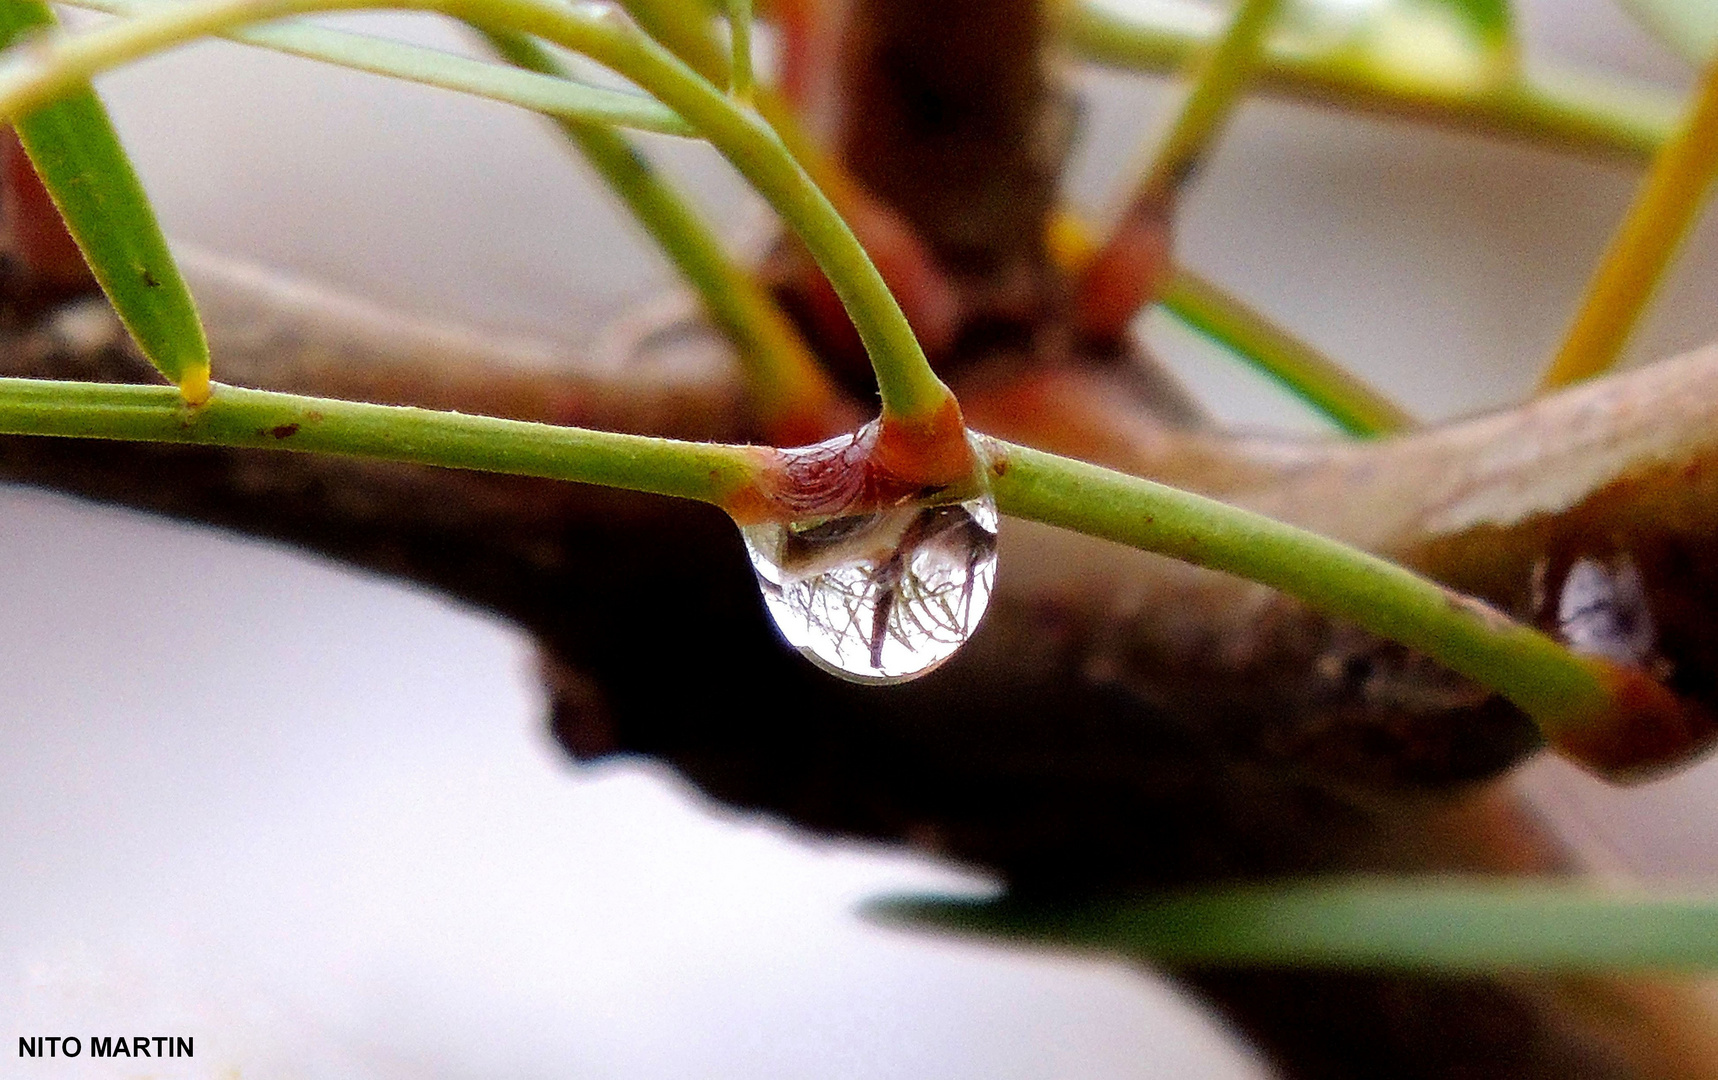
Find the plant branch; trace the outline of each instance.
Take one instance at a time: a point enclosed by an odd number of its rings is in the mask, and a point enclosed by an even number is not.
[[[1597,266],[1562,345],[1541,379],[1542,391],[1589,378],[1615,363],[1693,222],[1718,171],[1718,64],[1717,60],[1706,68],[1689,112],[1677,133],[1659,151],[1631,206]]]
[[[1135,186],[1129,203],[1168,203],[1197,169],[1222,132],[1254,69],[1259,65],[1261,45],[1281,4],[1279,0],[1240,0],[1235,11],[1217,39],[1196,59],[1187,95],[1169,129],[1155,141],[1150,152],[1149,165]]]
[[[1581,758],[1596,730],[1657,725],[1657,715],[1636,716],[1626,696],[1644,690],[1602,658],[1578,655],[1543,634],[1388,561],[1321,536],[1209,498],[1022,446],[995,442],[992,451],[992,490],[1003,513],[1062,527],[1233,574],[1265,584],[1388,639],[1405,644],[1506,697],[1536,721],[1547,740]],[[1622,776],[1685,759],[1691,748],[1709,742],[1714,730],[1710,719],[1681,716],[1676,702],[1653,700],[1645,708],[1672,710],[1667,725],[1688,727],[1687,738],[1660,762],[1652,757],[1663,749],[1655,739],[1638,741],[1636,759],[1603,760],[1585,756],[1584,764]]]
[[[628,24],[610,17],[603,9],[567,8],[541,0],[410,0],[392,6],[437,12],[470,22],[506,26],[587,55],[639,84],[697,127],[785,219],[807,245],[851,315],[872,360],[886,417],[900,424],[935,431],[954,404],[948,390],[931,369],[898,305],[848,226],[762,118],[733,104],[726,96]],[[49,102],[97,73],[187,41],[291,15],[375,7],[374,0],[210,0],[158,10],[75,36],[56,35],[34,44],[25,54],[14,53],[0,73],[0,114],[15,116]]]
[[[1546,65],[1473,87],[1403,84],[1382,67],[1348,60],[1298,56],[1268,44],[1254,82],[1258,90],[1316,104],[1399,117],[1547,144],[1560,149],[1645,160],[1674,132],[1680,106],[1673,95],[1645,86]],[[1216,36],[1216,24],[1190,20],[1180,25],[1153,24],[1079,1],[1062,6],[1061,36],[1077,54],[1098,63],[1142,72],[1169,73],[1179,70]]]

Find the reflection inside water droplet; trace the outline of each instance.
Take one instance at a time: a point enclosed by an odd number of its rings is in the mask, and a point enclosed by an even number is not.
[[[1576,652],[1603,657],[1625,665],[1638,664],[1651,651],[1657,635],[1640,572],[1633,560],[1624,554],[1613,568],[1592,558],[1582,557],[1571,566],[1558,599],[1558,628],[1565,642]]]
[[[993,501],[988,496],[956,504],[904,507],[801,525],[763,524],[742,530],[768,609],[786,639],[821,666],[849,680],[884,683],[905,681],[927,673],[954,654],[976,628],[989,602],[995,578],[997,515]]]

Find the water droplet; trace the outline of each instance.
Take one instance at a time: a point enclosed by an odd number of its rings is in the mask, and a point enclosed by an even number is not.
[[[1592,558],[1579,558],[1569,569],[1558,598],[1558,627],[1565,641],[1576,652],[1603,657],[1625,665],[1637,664],[1651,651],[1657,634],[1640,574],[1633,560],[1624,554],[1614,569]]]
[[[956,504],[899,507],[870,514],[834,518],[807,525],[763,524],[742,530],[768,609],[785,638],[820,666],[846,679],[871,683],[896,683],[924,675],[953,655],[975,630],[989,602],[995,579],[997,515],[993,500],[986,496]]]

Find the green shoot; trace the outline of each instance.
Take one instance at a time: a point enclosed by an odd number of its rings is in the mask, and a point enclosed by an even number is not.
[[[1663,146],[1593,275],[1569,331],[1541,381],[1541,389],[1551,389],[1591,377],[1614,365],[1692,224],[1718,169],[1718,60],[1705,70],[1689,115],[1676,135]]]

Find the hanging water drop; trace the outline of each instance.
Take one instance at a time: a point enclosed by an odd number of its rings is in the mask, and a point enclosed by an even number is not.
[[[989,603],[995,579],[997,512],[989,495],[958,503],[904,506],[867,514],[834,518],[810,524],[762,524],[742,530],[769,612],[785,638],[820,666],[844,678],[857,682],[896,683],[924,675],[952,656],[972,634]]]

